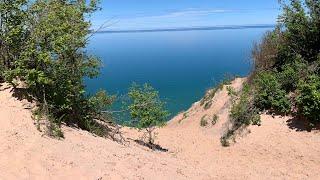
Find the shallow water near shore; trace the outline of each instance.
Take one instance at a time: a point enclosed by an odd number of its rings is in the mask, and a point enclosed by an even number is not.
[[[245,76],[250,72],[251,67],[250,58],[250,54],[253,42],[258,41],[269,28],[253,28],[251,29],[236,29],[216,30],[200,31],[166,32],[124,33],[99,33],[94,35],[90,40],[87,50],[89,54],[93,54],[99,57],[103,63],[101,74],[98,78],[90,80],[86,80],[87,89],[89,93],[93,93],[100,89],[105,89],[111,94],[124,95],[132,83],[149,83],[159,91],[162,98],[167,102],[167,106],[172,116],[179,112],[187,109],[195,102],[202,98],[206,90],[213,86],[222,80],[226,74]],[[115,108],[119,108],[119,104],[116,104]]]

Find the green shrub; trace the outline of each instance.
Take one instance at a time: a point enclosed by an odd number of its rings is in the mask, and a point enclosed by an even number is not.
[[[278,80],[281,85],[282,89],[286,90],[286,92],[294,91],[297,87],[299,83],[300,79],[304,79],[308,74],[308,66],[300,59],[298,59],[294,61],[294,62],[286,64],[283,66],[282,66],[280,70],[277,74]]]
[[[203,127],[204,127],[208,125],[207,116],[208,115],[204,115],[201,119],[200,122],[200,126]]]
[[[32,117],[35,121],[37,128],[40,132],[44,132],[46,136],[47,135],[51,137],[61,139],[59,138],[64,138],[64,135],[61,129],[61,119],[64,117],[62,117],[58,119],[53,117],[51,113],[50,115],[48,111],[48,106],[45,104],[41,104],[40,107],[39,107],[32,111]]]
[[[284,12],[279,17],[279,23],[274,31],[267,33],[260,44],[256,45],[252,54],[255,67],[251,76],[253,78],[255,94],[254,99],[255,106],[262,110],[270,110],[277,113],[289,113],[292,108],[292,104],[297,104],[299,113],[314,122],[319,120],[319,87],[318,82],[320,70],[320,39],[319,32],[320,32],[319,19],[320,5],[318,0],[307,0],[303,1],[297,0],[291,0],[287,1],[279,1]],[[288,96],[293,97],[290,104]]]
[[[299,77],[297,72],[296,74],[296,70],[293,67],[289,65],[285,65],[282,72],[280,72],[278,76],[280,81],[282,85],[282,88],[286,90],[287,92],[296,88],[299,81]]]
[[[283,45],[283,52],[282,61],[286,62],[291,59],[285,58],[292,56],[299,55],[308,62],[312,62],[316,59],[320,49],[319,44],[320,40],[319,33],[320,29],[319,22],[320,17],[319,12],[319,0],[303,0],[305,1],[297,0],[291,0],[289,1],[282,1],[283,9],[283,13],[280,17],[280,21],[282,25],[283,29],[283,33],[286,41]]]
[[[219,118],[218,115],[214,114],[212,118],[212,122],[211,120],[212,125],[215,125],[217,122]]]
[[[320,77],[317,75],[311,75],[306,82],[302,81],[298,88],[299,94],[297,98],[297,102],[299,111],[299,113],[306,117],[306,118],[312,122],[320,122]]]
[[[212,102],[212,98],[215,96],[216,92],[220,89],[216,87],[216,88],[211,89],[206,92],[205,96],[201,99],[200,104],[201,106],[206,105],[208,109],[208,103],[209,105],[211,100]]]
[[[242,93],[240,96],[239,100],[234,103],[231,108],[230,115],[231,121],[233,125],[236,129],[244,125],[246,126],[252,124],[256,125],[260,124],[260,119],[259,110],[255,108],[250,93],[251,91],[248,85],[245,85]]]
[[[8,71],[14,68],[16,62],[23,50],[26,43],[26,38],[31,29],[26,28],[28,24],[27,19],[28,21],[28,9],[26,8],[29,2],[28,0],[13,0],[7,1],[1,0],[0,3],[0,45],[0,77],[5,78],[3,76],[5,71]]]
[[[229,96],[233,97],[237,96],[237,92],[236,91],[233,87],[229,86],[227,86],[227,91]]]
[[[226,147],[230,146],[230,141],[233,136],[234,136],[234,132],[236,131],[232,130],[228,130],[220,139],[221,145],[225,147]]]
[[[220,139],[222,145],[224,146],[228,146],[230,145],[229,140],[233,137],[235,132],[239,130],[240,128],[245,127],[251,124],[256,125],[260,125],[261,121],[259,113],[259,111],[254,105],[253,99],[251,98],[252,94],[252,90],[250,88],[247,84],[245,84],[239,98],[232,101],[232,104],[230,112],[230,118],[231,126]]]
[[[64,135],[61,128],[61,121],[57,122],[57,119],[49,115],[50,116],[47,116],[49,123],[48,121],[47,130],[47,135],[52,136],[50,137],[60,138],[64,138]]]
[[[188,116],[188,112],[184,112],[183,115],[183,119],[186,119]]]
[[[101,109],[102,105],[98,105],[96,101],[102,101],[99,103],[107,103],[102,106],[107,106],[111,103],[105,101],[100,97],[104,94],[98,94],[99,98],[94,97],[91,99],[86,95],[84,81],[85,78],[95,78],[99,73],[100,61],[94,57],[86,55],[85,49],[90,33],[90,23],[85,17],[90,16],[97,8],[97,1],[92,1],[90,4],[85,1],[76,1],[40,0],[36,1],[16,0],[9,1],[0,1],[0,8],[1,12],[7,12],[7,16],[1,16],[0,39],[0,63],[5,65],[5,71],[4,75],[6,80],[15,86],[18,79],[27,85],[28,91],[42,106],[46,106],[47,110],[46,115],[52,119],[58,119],[69,125],[74,125],[80,128],[102,135],[105,130],[98,121],[102,121]],[[58,120],[49,120],[54,124]]]
[[[286,92],[282,88],[275,74],[271,72],[261,72],[255,77],[254,82],[255,91],[254,98],[254,102],[257,107],[261,110],[271,110],[280,113],[286,113],[290,112],[290,109],[291,105],[289,100],[286,96]]]
[[[320,52],[318,55],[318,60],[316,61],[314,67],[315,65],[314,69],[314,73],[319,74],[320,74]]]
[[[210,100],[209,101],[205,103],[204,108],[206,110],[207,110],[212,106],[213,102],[214,101]]]
[[[184,112],[183,115],[183,117],[177,122],[180,123],[185,119],[188,118],[188,112]]]
[[[158,92],[151,86],[147,84],[140,86],[136,84],[133,84],[129,91],[128,95],[131,100],[131,104],[129,105],[129,109],[132,121],[135,126],[140,129],[146,128],[147,133],[148,137],[148,143],[152,145],[154,141],[153,132],[156,127],[163,126],[165,123],[169,114],[165,107],[164,108],[165,103],[161,101]]]

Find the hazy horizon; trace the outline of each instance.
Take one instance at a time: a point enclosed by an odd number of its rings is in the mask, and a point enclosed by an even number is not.
[[[96,33],[130,33],[149,32],[156,32],[169,31],[167,32],[174,31],[192,31],[211,30],[219,30],[238,29],[246,29],[265,28],[272,28],[276,26],[276,24],[253,24],[249,25],[231,25],[211,26],[205,26],[195,27],[197,26],[191,27],[179,27],[165,28],[137,29],[128,30],[124,29],[114,30],[97,30]]]

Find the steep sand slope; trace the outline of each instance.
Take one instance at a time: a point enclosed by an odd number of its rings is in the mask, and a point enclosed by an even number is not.
[[[193,167],[169,154],[163,153],[155,153],[141,147],[132,143],[126,147],[110,140],[92,136],[87,132],[66,127],[64,129],[66,139],[62,140],[56,140],[44,136],[36,129],[29,110],[24,109],[26,102],[21,102],[12,97],[9,89],[0,92],[0,179],[75,179],[102,179],[123,179],[126,177],[130,179],[154,179],[171,179],[177,177],[177,179],[183,179],[196,178],[202,171],[196,167]]]
[[[135,143],[130,139],[137,139],[142,133],[133,129],[123,128],[123,134],[130,142],[124,146],[110,140],[93,136],[85,131],[64,127],[65,140],[55,140],[42,135],[34,126],[30,110],[26,109],[28,103],[16,100],[12,95],[11,89],[5,89],[5,84],[0,88],[5,90],[0,91],[0,179],[75,179],[134,179],[320,179],[320,133],[316,131],[308,132],[300,125],[289,117],[272,117],[268,115],[262,115],[262,127],[253,126],[248,128],[251,132],[238,139],[236,144],[228,148],[221,147],[220,138],[228,121],[228,108],[230,104],[226,89],[216,93],[212,107],[206,110],[196,102],[187,112],[187,118],[181,114],[176,117],[165,127],[157,130],[158,136],[156,142],[169,150],[168,152],[153,152]],[[217,125],[200,126],[200,120],[205,115],[211,116],[216,113],[219,117]],[[231,84],[235,89],[239,90],[244,79],[237,79]]]

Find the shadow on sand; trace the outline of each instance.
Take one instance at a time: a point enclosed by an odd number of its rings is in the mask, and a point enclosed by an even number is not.
[[[16,98],[20,101],[23,100],[27,100],[29,102],[33,102],[34,100],[34,99],[30,94],[26,88],[14,88],[10,91],[12,92],[12,96]]]
[[[147,143],[141,140],[135,140],[133,141],[140,145],[147,147],[150,149],[154,150],[155,151],[168,152],[168,149],[163,148],[159,145],[151,143]]]
[[[287,124],[289,128],[294,130],[298,132],[307,131],[307,132],[311,132],[313,130],[320,130],[320,123],[316,124],[315,126],[311,126],[310,123],[310,121],[308,121],[305,119],[301,117],[297,117],[299,116],[295,117],[294,117],[286,121]]]

